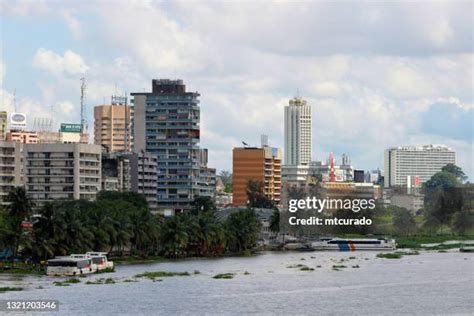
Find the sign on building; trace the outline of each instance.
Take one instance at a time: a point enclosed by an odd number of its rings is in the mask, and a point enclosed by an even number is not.
[[[26,128],[26,114],[22,113],[11,113],[10,116],[10,129],[13,130],[25,130]]]
[[[81,124],[62,123],[61,123],[60,130],[61,133],[80,133],[81,131]]]

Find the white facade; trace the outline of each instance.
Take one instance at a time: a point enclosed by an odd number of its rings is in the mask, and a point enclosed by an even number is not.
[[[283,166],[282,167],[282,180],[285,181],[306,181],[308,176],[309,170],[309,166],[307,165],[285,165]]]
[[[318,161],[314,161],[310,163],[309,170],[309,175],[312,176],[320,175],[323,182],[329,182],[330,180],[331,167],[329,161],[327,162]],[[354,168],[350,165],[334,165],[335,182],[354,182]]]
[[[284,165],[307,165],[311,160],[312,127],[311,107],[301,98],[296,97],[289,101],[289,105],[285,107],[284,123],[285,125],[285,144]]]
[[[385,151],[384,164],[384,187],[387,188],[395,186],[406,186],[408,177],[419,177],[420,184],[428,181],[433,175],[441,170],[445,166],[450,163],[455,164],[455,152],[451,149],[443,145],[427,145],[422,147],[406,146],[402,147],[390,148]]]

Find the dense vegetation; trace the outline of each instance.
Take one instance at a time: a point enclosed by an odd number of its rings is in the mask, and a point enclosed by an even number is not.
[[[35,216],[31,216],[33,207],[25,193],[24,188],[17,188],[10,193],[8,198],[11,203],[6,209],[0,210],[0,249],[9,249],[11,259],[19,257],[37,262],[59,255],[66,255],[72,253],[82,253],[93,250],[111,252],[117,256],[132,255],[143,257],[160,255],[174,258],[188,256],[209,256],[222,254],[243,252],[250,249],[254,246],[260,231],[260,223],[252,209],[240,210],[224,219],[216,217],[214,204],[210,199],[198,198],[193,204],[193,211],[188,214],[180,214],[167,218],[151,213],[145,200],[141,195],[130,192],[100,192],[95,202],[81,200],[67,201],[59,201],[46,205],[35,211]],[[25,221],[34,223],[31,229],[25,229],[21,224]]]
[[[374,234],[401,236],[421,236],[426,235],[430,236],[441,235],[474,236],[474,184],[464,183],[467,178],[461,168],[453,164],[448,164],[439,172],[423,185],[422,192],[425,196],[424,209],[414,213],[404,208],[391,205],[387,206],[378,203],[374,210],[366,210],[356,213],[345,210],[337,210],[333,213],[328,214],[320,213],[318,217],[359,218],[366,217],[372,220],[373,224],[369,226],[362,225],[308,227],[299,226],[289,227],[284,227],[285,231],[296,234],[313,235],[335,234],[339,235],[350,234],[357,234],[361,235]],[[326,196],[319,180],[314,178],[308,188],[294,187],[289,187],[287,193],[290,199],[304,199],[308,196],[322,199]],[[288,216],[287,212],[275,214],[270,226],[273,231],[279,231],[278,221],[280,216]],[[290,215],[305,218],[315,216],[314,212],[302,210]],[[283,222],[288,221],[284,218]]]

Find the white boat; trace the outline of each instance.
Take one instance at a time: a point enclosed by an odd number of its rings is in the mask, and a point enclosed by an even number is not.
[[[75,258],[70,256],[68,257],[59,257],[52,259],[48,260],[46,270],[46,274],[50,276],[72,276],[93,273],[97,272],[97,266],[93,263],[91,258]]]
[[[334,250],[345,251],[368,250],[394,250],[396,247],[396,243],[394,239],[386,239],[382,238],[378,239],[353,239],[331,238],[325,238],[325,239],[312,242],[311,246],[316,250]]]
[[[92,259],[93,263],[97,265],[97,268],[99,271],[107,269],[113,269],[114,265],[113,261],[108,261],[106,252],[87,252],[86,255],[90,256]]]

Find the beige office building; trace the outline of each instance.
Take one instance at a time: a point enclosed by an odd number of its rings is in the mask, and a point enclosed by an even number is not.
[[[23,144],[19,142],[12,142],[0,141],[0,204],[6,204],[5,199],[9,192],[13,190],[17,186],[23,186],[22,168],[23,170],[23,158],[22,156]]]
[[[24,146],[25,172],[25,180],[27,193],[37,206],[41,206],[46,202],[63,199],[79,199],[94,200],[97,194],[101,189],[101,147],[96,145],[75,143],[71,144],[58,144],[30,144]]]
[[[106,146],[109,152],[131,151],[132,145],[133,144],[131,132],[133,108],[124,104],[113,104],[111,105],[99,105],[94,108],[94,143],[98,145]]]

